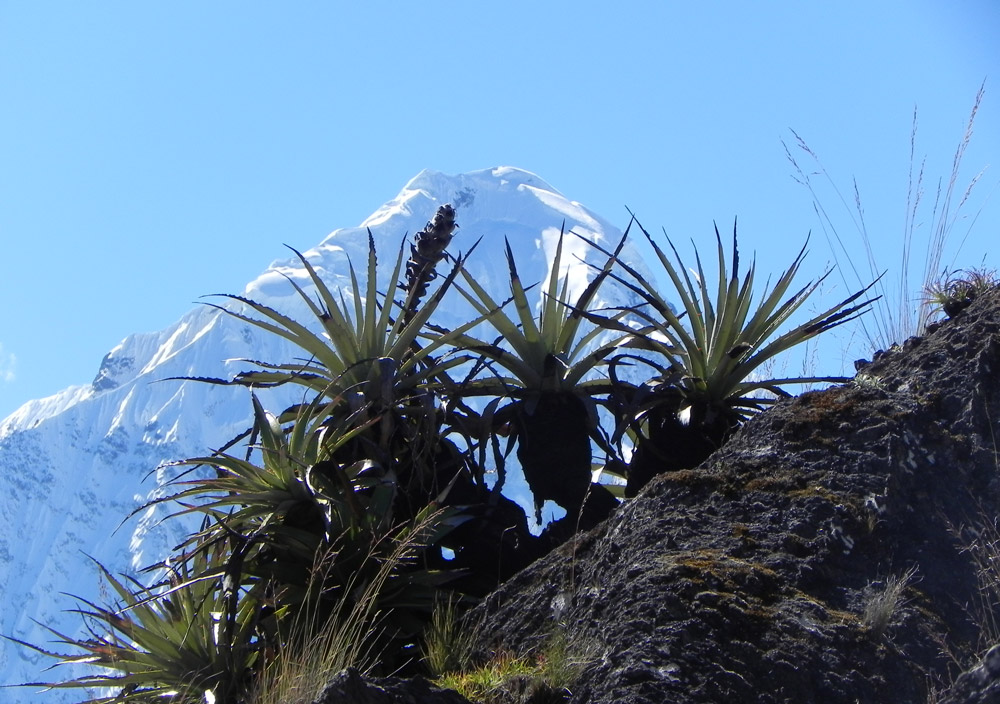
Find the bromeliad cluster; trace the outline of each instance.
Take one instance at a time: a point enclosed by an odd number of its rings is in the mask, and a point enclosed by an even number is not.
[[[296,252],[312,286],[290,282],[315,318],[308,325],[254,300],[231,295],[225,313],[288,340],[301,350],[303,359],[263,362],[233,378],[202,381],[257,389],[285,385],[302,386],[304,402],[272,415],[253,394],[254,427],[220,452],[183,462],[193,469],[175,482],[177,513],[201,515],[203,527],[151,572],[163,578],[149,587],[109,580],[122,602],[115,609],[86,604],[81,610],[95,626],[90,640],[55,634],[79,654],[52,654],[66,662],[88,662],[101,672],[52,686],[112,688],[116,695],[87,701],[265,702],[260,688],[320,637],[333,663],[397,672],[417,668],[421,636],[441,595],[469,604],[572,534],[607,518],[624,495],[633,495],[657,473],[700,465],[749,417],[785,394],[785,384],[843,380],[837,377],[763,378],[759,370],[776,355],[860,315],[871,302],[862,290],[788,331],[779,331],[820,282],[789,292],[806,250],[753,305],[755,265],[742,275],[734,229],[731,269],[717,229],[717,287],[710,287],[698,255],[693,279],[668,238],[673,260],[634,219],[614,249],[588,244],[604,257],[582,292],[570,301],[569,277],[561,276],[566,233],[561,234],[536,313],[508,242],[509,297],[495,299],[463,266],[469,255],[450,257],[446,251],[457,228],[454,208],[443,205],[410,247],[401,246],[389,280],[399,285],[387,294],[376,289],[377,255],[371,236],[363,285],[352,266],[347,293],[332,291],[306,257]],[[503,493],[509,468],[519,466],[534,499],[536,521],[546,500],[562,506],[567,515],[533,536],[525,510]],[[671,285],[666,294],[622,259],[622,249],[634,227],[647,239]],[[446,295],[460,296],[472,306],[476,317],[451,330],[430,320]],[[610,281],[632,293],[637,306],[597,310],[598,292]]]

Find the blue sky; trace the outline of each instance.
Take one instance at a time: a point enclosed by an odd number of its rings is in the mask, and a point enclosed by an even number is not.
[[[904,225],[913,109],[918,108],[917,158],[926,157],[927,191],[948,174],[977,92],[985,79],[986,90],[957,188],[1000,157],[1000,5],[994,0],[878,2],[507,2],[503,3],[21,2],[0,1],[0,263],[0,418],[26,401],[91,381],[104,354],[129,333],[157,330],[178,319],[202,294],[236,291],[284,252],[283,243],[306,249],[337,227],[357,225],[423,167],[454,173],[506,164],[533,171],[568,196],[624,227],[630,206],[648,227],[710,244],[712,220],[726,230],[738,214],[743,251],[756,250],[761,273],[779,272],[813,229],[809,262],[818,272],[831,258],[807,189],[796,183],[782,144],[802,135],[848,200],[856,177],[877,256],[893,276]],[[990,249],[1000,230],[1000,172],[995,165],[982,176],[956,225],[950,263],[957,240],[969,234],[953,265],[999,265]],[[842,234],[852,236],[851,221],[829,188],[820,194]],[[917,231],[931,229],[929,205]]]

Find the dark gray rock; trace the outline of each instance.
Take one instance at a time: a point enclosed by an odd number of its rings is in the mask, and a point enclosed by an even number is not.
[[[527,653],[553,631],[561,630],[589,661],[572,690],[572,703],[633,704],[732,702],[788,703],[923,702],[948,688],[984,651],[991,637],[979,608],[996,608],[995,596],[984,590],[972,543],[1000,512],[1000,477],[997,442],[1000,435],[1000,295],[994,291],[927,336],[879,355],[851,383],[782,402],[753,420],[699,469],[663,474],[601,526],[573,540],[504,584],[469,616],[479,627],[478,652]],[[954,704],[992,701],[996,699],[954,699]]]
[[[948,691],[939,699],[937,704],[1000,704],[1000,644],[990,649],[979,664],[974,668],[962,674]]]
[[[336,674],[313,704],[470,704],[468,700],[456,692],[438,688],[421,678],[371,678],[361,675],[356,669],[350,668]]]
[[[93,390],[100,392],[113,389],[119,387],[121,378],[133,372],[135,362],[134,358],[127,356],[116,356],[115,351],[111,351],[103,358],[100,368],[92,383]]]

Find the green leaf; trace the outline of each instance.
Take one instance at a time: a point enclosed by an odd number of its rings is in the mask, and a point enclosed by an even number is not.
[[[755,264],[741,278],[736,230],[734,225],[731,271],[727,266],[725,249],[716,227],[717,284],[713,298],[697,249],[695,253],[697,282],[692,280],[674,244],[667,238],[676,266],[642,226],[636,223],[651,245],[685,312],[678,317],[659,290],[631,267],[618,260],[628,277],[611,276],[642,298],[647,308],[629,312],[644,324],[634,333],[630,346],[654,352],[664,357],[661,369],[682,368],[684,377],[679,386],[689,406],[745,417],[745,413],[766,405],[769,401],[751,396],[763,390],[781,395],[783,385],[811,383],[840,377],[808,377],[749,380],[751,374],[777,355],[825,331],[842,324],[864,313],[875,299],[859,301],[872,286],[866,287],[789,331],[774,337],[795,311],[810,297],[823,278],[787,295],[807,251],[805,246],[753,309]],[[590,319],[613,330],[625,332],[626,326],[618,321],[591,315]]]

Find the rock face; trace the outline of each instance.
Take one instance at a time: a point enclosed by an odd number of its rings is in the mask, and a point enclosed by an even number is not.
[[[996,645],[985,655],[981,663],[969,671],[962,674],[944,697],[938,700],[938,704],[1000,704],[1000,645]]]
[[[479,652],[525,653],[554,631],[562,630],[588,661],[569,701],[634,704],[725,702],[948,702],[952,704],[998,701],[989,658],[961,678],[1000,637],[995,616],[1000,595],[1000,537],[996,523],[1000,494],[1000,293],[992,292],[926,336],[879,355],[851,383],[791,399],[754,419],[699,469],[663,474],[597,529],[578,537],[507,582],[470,615],[479,622]]]

